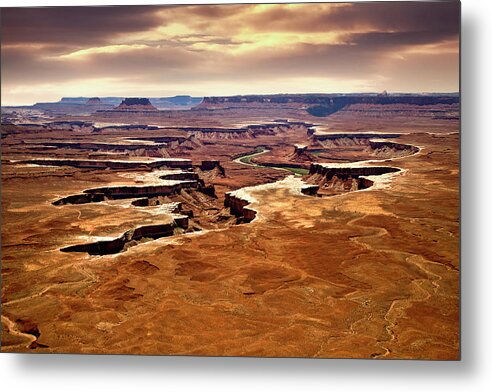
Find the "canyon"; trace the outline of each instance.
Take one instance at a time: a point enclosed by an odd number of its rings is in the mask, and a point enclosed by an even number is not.
[[[400,359],[459,359],[459,97],[452,95],[288,94],[193,98],[184,96],[175,101],[187,109],[161,109],[158,99],[67,98],[56,104],[2,112],[2,352],[96,353]]]

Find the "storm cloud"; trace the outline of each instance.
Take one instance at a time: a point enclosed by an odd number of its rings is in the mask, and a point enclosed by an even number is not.
[[[210,95],[226,95],[251,93],[389,91],[457,91],[459,81],[459,1],[444,2],[391,2],[242,5],[81,7],[25,8],[3,8],[1,16],[2,38],[2,104],[30,104],[34,99],[57,100],[62,96],[87,94],[106,96],[120,94],[131,96],[163,96],[175,94]]]

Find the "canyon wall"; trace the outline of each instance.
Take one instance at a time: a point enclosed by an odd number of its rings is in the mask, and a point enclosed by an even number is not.
[[[397,172],[401,170],[401,169],[393,167],[383,166],[351,166],[323,164],[317,163],[312,163],[309,170],[309,175],[319,175],[324,177],[330,179],[334,176],[341,178],[380,175],[393,172]]]
[[[238,218],[238,223],[248,223],[254,220],[256,216],[256,211],[252,209],[246,207],[251,203],[248,201],[240,198],[236,196],[229,193],[225,194],[224,206],[230,209],[231,214]]]

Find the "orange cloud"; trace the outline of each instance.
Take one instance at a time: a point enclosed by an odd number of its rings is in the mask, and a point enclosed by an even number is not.
[[[223,95],[249,93],[368,91],[456,91],[458,87],[458,56],[459,2],[340,3],[176,6],[70,7],[46,8],[13,8],[2,10],[2,104],[32,103],[34,99],[56,100],[65,95],[80,95],[89,88],[91,95],[116,95],[126,90],[126,95],[170,95],[175,93],[201,95]]]

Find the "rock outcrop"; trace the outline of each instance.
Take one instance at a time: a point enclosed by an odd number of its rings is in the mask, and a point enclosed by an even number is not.
[[[459,95],[455,94],[430,95],[418,94],[372,94],[289,94],[267,95],[254,95],[219,97],[205,97],[200,105],[196,106],[194,110],[213,110],[235,108],[262,108],[272,106],[276,108],[301,108],[311,115],[317,117],[325,117],[354,104],[362,104],[391,105],[398,104],[422,106],[425,105],[455,105],[459,103]]]
[[[384,158],[391,158],[411,155],[417,153],[420,149],[417,147],[412,145],[394,142],[377,140],[370,140],[369,145],[370,149],[379,157]]]
[[[323,146],[324,147],[352,146],[357,145],[368,145],[371,139],[375,139],[398,138],[401,134],[387,133],[383,133],[379,134],[373,133],[318,133],[314,132],[311,137],[313,142]]]
[[[148,98],[126,98],[113,110],[115,111],[136,112],[159,111],[155,106],[153,106]]]
[[[104,200],[127,199],[145,197],[151,197],[164,196],[176,194],[183,189],[195,188],[196,189],[202,185],[197,181],[169,181],[169,184],[161,185],[124,186],[118,186],[95,188],[85,190],[83,194],[69,196],[53,202],[53,205],[81,204],[104,201]]]
[[[402,171],[398,168],[385,166],[363,166],[338,164],[331,164],[315,163],[311,164],[309,173],[304,180],[311,184],[315,184],[319,186],[318,195],[331,195],[365,189],[373,186],[374,182],[372,178],[366,177],[378,176],[389,173],[394,173]]]
[[[200,166],[200,170],[205,171],[217,171],[217,172],[220,176],[224,176],[225,175],[225,171],[224,167],[220,164],[220,161],[216,160],[203,160]]]
[[[299,163],[307,162],[311,162],[316,161],[316,159],[312,154],[307,151],[308,146],[306,145],[302,145],[296,144],[295,146],[294,144],[294,149],[293,153],[288,156],[289,161],[294,162],[301,162]]]
[[[102,101],[97,97],[92,97],[87,100],[86,105],[101,105],[102,103]]]
[[[310,165],[309,175],[319,175],[329,179],[335,176],[342,178],[379,175],[395,172],[398,172],[402,169],[386,166],[352,166],[340,164],[339,165],[333,164],[334,165],[326,164],[318,164],[314,163]]]
[[[18,163],[23,163],[43,165],[54,166],[68,166],[80,168],[105,169],[112,169],[119,170],[123,169],[144,168],[153,169],[163,167],[188,169],[192,167],[192,163],[190,159],[174,158],[158,158],[146,161],[140,160],[106,160],[72,159],[35,159],[18,161]]]
[[[236,216],[238,223],[248,223],[252,221],[256,218],[256,211],[246,206],[250,204],[249,200],[245,200],[235,195],[230,193],[225,193],[224,207],[229,208],[232,215]]]
[[[85,190],[80,194],[72,195],[56,200],[52,204],[58,206],[69,204],[81,204],[102,202],[107,200],[126,199],[157,198],[174,195],[178,194],[185,190],[194,190],[213,198],[217,197],[215,193],[215,188],[213,184],[206,184],[204,180],[196,173],[192,171],[171,171],[164,174],[157,173],[155,176],[158,180],[162,180],[162,184],[158,182],[147,185],[121,185],[93,188]],[[141,205],[145,205],[146,201],[137,201],[136,205]]]
[[[115,254],[125,250],[129,246],[137,245],[139,241],[146,239],[156,239],[174,235],[175,229],[179,227],[185,230],[188,226],[188,216],[177,216],[171,223],[153,225],[141,226],[126,232],[119,237],[113,239],[98,241],[91,243],[70,246],[60,249],[63,252],[85,252],[91,255],[102,255]]]
[[[235,128],[203,127],[199,128],[195,127],[180,127],[181,130],[189,132],[197,138],[200,139],[220,139],[218,140],[227,139],[253,139],[262,136],[274,136],[287,130],[296,127],[303,127],[307,128],[311,126],[310,124],[302,122],[286,121],[275,121],[277,122],[262,124],[255,124],[244,127]]]

